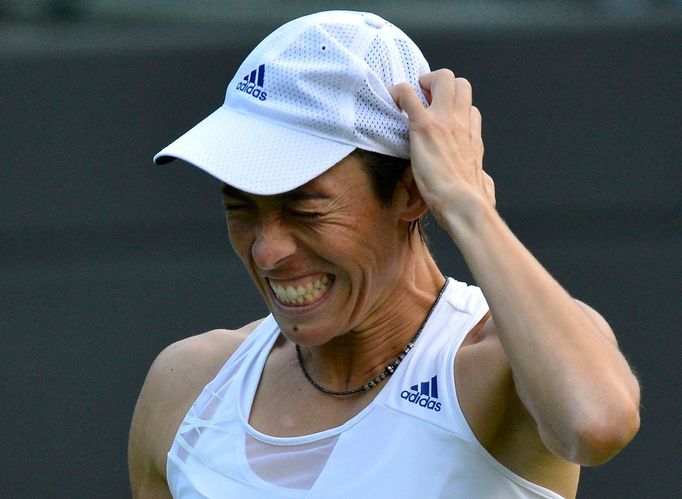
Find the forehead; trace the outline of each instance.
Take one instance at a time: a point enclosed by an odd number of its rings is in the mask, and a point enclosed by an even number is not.
[[[299,187],[291,191],[266,197],[294,199],[329,198],[351,189],[362,190],[362,186],[369,186],[368,177],[361,159],[353,156],[347,156],[322,174]],[[228,184],[222,183],[222,191],[225,196],[237,198],[243,198],[252,197],[253,195],[240,190]]]

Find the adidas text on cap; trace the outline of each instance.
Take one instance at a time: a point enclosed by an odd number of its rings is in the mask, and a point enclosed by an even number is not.
[[[296,19],[279,28],[263,40],[247,57],[228,86],[222,106],[156,155],[154,162],[164,164],[178,158],[197,166],[231,186],[252,194],[269,195],[290,191],[317,177],[357,148],[404,158],[409,158],[408,119],[395,104],[386,87],[406,81],[424,98],[418,82],[419,76],[429,71],[428,64],[418,48],[401,30],[374,14],[346,11],[327,11]]]

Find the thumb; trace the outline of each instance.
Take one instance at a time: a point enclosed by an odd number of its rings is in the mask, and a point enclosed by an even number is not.
[[[413,88],[409,83],[400,83],[393,86],[388,87],[388,91],[391,96],[400,109],[406,113],[411,120],[426,111],[420,99]]]

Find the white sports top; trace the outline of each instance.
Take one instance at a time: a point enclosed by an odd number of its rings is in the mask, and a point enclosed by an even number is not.
[[[467,334],[489,309],[479,288],[448,279],[447,287],[434,308],[417,342],[371,403],[358,414],[339,427],[313,434],[295,437],[275,437],[263,434],[248,424],[250,409],[265,362],[280,331],[272,316],[267,317],[249,336],[202,392],[182,421],[168,455],[167,476],[169,487],[174,497],[183,499],[214,498],[260,499],[265,498],[459,498],[466,499],[561,498],[556,493],[521,478],[500,464],[480,445],[466,421],[458,403],[454,380],[454,359],[459,347]]]

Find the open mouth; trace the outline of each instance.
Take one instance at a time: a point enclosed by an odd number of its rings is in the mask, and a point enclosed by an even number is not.
[[[334,281],[334,276],[331,274],[324,274],[315,278],[311,278],[289,283],[285,282],[278,283],[268,279],[270,286],[274,293],[277,300],[284,305],[289,306],[303,306],[311,304],[315,302],[325,294]]]

